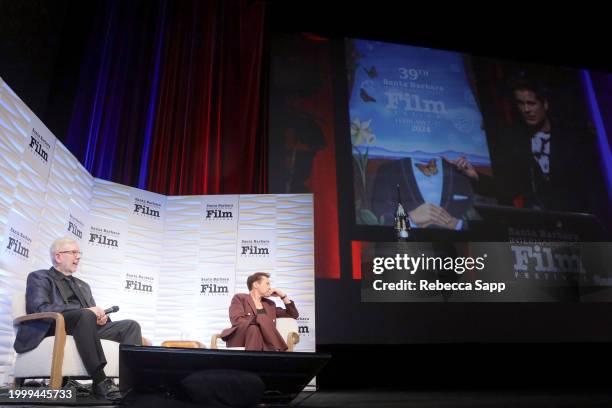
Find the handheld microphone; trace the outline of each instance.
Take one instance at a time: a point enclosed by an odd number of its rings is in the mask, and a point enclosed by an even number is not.
[[[119,311],[119,307],[117,306],[113,306],[109,308],[104,310],[104,313],[107,315],[111,313],[113,313]]]

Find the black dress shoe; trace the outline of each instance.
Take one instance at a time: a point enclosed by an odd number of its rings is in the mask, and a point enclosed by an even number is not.
[[[97,384],[93,387],[95,395],[111,401],[120,400],[122,397],[118,387],[115,385],[111,379],[108,378],[103,381]]]
[[[62,388],[66,389],[71,388],[75,390],[77,398],[85,398],[91,396],[92,390],[91,385],[85,385],[71,378],[68,378]]]

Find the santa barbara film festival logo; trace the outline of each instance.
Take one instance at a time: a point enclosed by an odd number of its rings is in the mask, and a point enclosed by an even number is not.
[[[160,212],[162,205],[158,203],[138,198],[135,197],[133,207],[133,214],[151,219],[160,219]]]
[[[30,140],[29,147],[35,156],[39,158],[42,162],[47,163],[48,159],[49,152],[51,147],[49,143],[33,128],[30,136]]]
[[[210,277],[208,278],[201,278],[200,289],[200,295],[212,296],[219,295],[227,295],[229,292],[229,285],[230,281],[229,278]]]
[[[301,336],[308,336],[310,335],[309,324],[309,318],[300,316],[297,320],[298,326],[298,334]]]
[[[526,244],[514,244],[509,247],[513,253],[515,262],[513,266],[515,274],[515,278],[528,279],[559,280],[567,280],[567,275],[572,275],[585,274],[586,271],[583,264],[579,244],[573,243],[554,242],[550,243],[541,242],[537,244],[524,243]]]
[[[139,274],[126,273],[125,278],[124,292],[150,294],[154,293],[153,292],[153,285],[154,279],[153,277]]]
[[[209,222],[232,221],[234,218],[234,204],[230,203],[226,203],[210,204],[206,203],[204,213],[204,218],[205,222]]]
[[[259,240],[255,239],[253,240],[241,240],[240,255],[243,258],[250,258],[254,257],[259,258],[265,258],[270,256],[270,240]]]
[[[70,213],[68,222],[67,231],[71,233],[74,237],[78,238],[79,240],[83,238],[83,235],[84,223],[77,218],[71,214]]]
[[[20,232],[11,227],[9,231],[8,239],[7,244],[5,248],[5,252],[11,255],[19,258],[25,260],[29,258],[29,251],[32,243],[31,238]]]
[[[115,249],[119,249],[118,240],[120,233],[115,231],[109,230],[105,228],[100,228],[92,226],[90,230],[88,244],[94,246],[104,248]]]

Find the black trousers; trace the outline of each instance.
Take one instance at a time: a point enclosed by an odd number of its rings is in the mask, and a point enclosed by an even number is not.
[[[66,330],[67,334],[72,335],[74,339],[78,352],[89,375],[93,376],[94,373],[106,365],[106,361],[100,339],[112,340],[124,344],[137,345],[141,345],[142,341],[140,325],[136,321],[130,320],[123,320],[115,322],[108,322],[102,326],[97,325],[96,320],[96,315],[88,309],[81,309],[64,312],[62,313],[64,317]]]

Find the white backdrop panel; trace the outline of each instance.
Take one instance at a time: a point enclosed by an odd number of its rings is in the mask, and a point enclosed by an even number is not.
[[[284,289],[295,301],[300,313],[299,325],[302,338],[297,350],[315,351],[313,232],[312,195],[165,196],[94,178],[39,120],[0,78],[0,295],[0,384],[9,381],[14,357],[12,346],[14,335],[10,310],[12,294],[24,294],[26,276],[31,270],[50,267],[48,248],[54,239],[61,236],[70,236],[78,241],[84,254],[76,275],[90,284],[97,304],[104,308],[117,304],[121,310],[111,317],[116,320],[126,318],[137,320],[141,324],[144,335],[158,345],[165,340],[187,339],[200,341],[208,346],[212,335],[229,326],[228,310],[231,297],[238,292],[247,292],[246,279],[249,274],[259,271],[271,272],[274,286]]]

